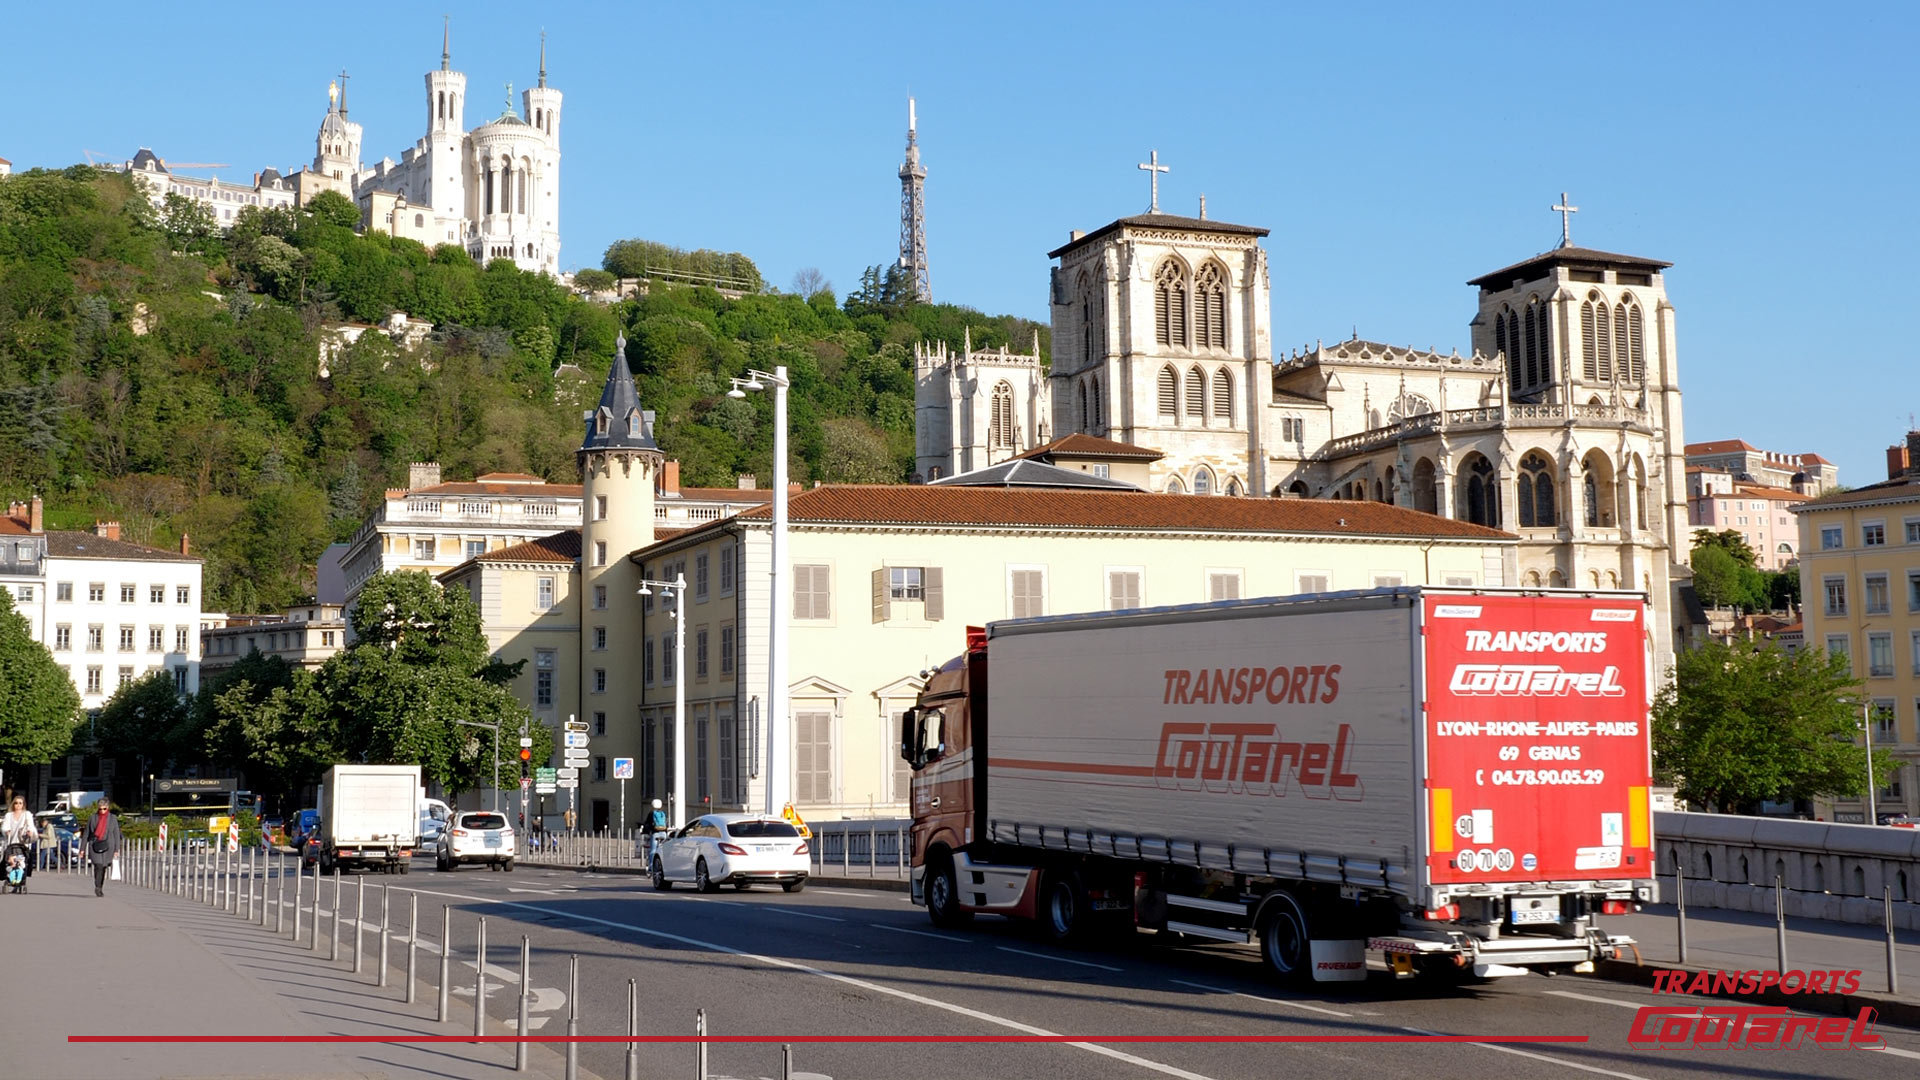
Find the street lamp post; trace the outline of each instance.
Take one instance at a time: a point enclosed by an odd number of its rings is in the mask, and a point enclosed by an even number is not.
[[[1872,704],[1869,698],[1863,702],[1862,726],[1866,753],[1867,791],[1867,810],[1865,825],[1878,825],[1871,743],[1874,736],[1872,721]]]
[[[789,800],[787,789],[791,768],[780,751],[787,746],[788,702],[788,658],[787,651],[789,603],[784,595],[788,531],[787,414],[787,395],[790,383],[786,366],[776,366],[772,373],[749,369],[746,379],[733,378],[729,397],[744,398],[746,391],[760,391],[771,385],[774,389],[772,524],[770,543],[770,601],[768,653],[766,814],[770,817],[780,814]]]
[[[490,729],[493,734],[493,811],[497,813],[499,808],[499,790],[498,779],[499,757],[499,725],[495,723],[487,723],[454,719],[455,724]]]
[[[677,829],[685,824],[686,788],[685,675],[685,634],[684,599],[686,584],[684,573],[678,573],[672,582],[643,580],[637,592],[644,597],[657,589],[673,598],[675,609],[668,614],[675,621],[673,675],[675,691],[673,772],[670,796],[672,828]]]

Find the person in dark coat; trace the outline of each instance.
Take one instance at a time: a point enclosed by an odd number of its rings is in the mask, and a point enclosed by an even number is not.
[[[111,812],[107,800],[103,799],[96,804],[96,811],[84,824],[81,840],[83,854],[93,868],[95,893],[97,897],[104,895],[104,885],[109,871],[122,846],[122,832],[116,817]]]

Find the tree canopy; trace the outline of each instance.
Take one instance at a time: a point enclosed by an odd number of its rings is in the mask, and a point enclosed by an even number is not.
[[[1695,591],[1706,606],[1759,611],[1782,608],[1799,602],[1798,571],[1792,568],[1779,572],[1767,572],[1756,568],[1757,554],[1740,531],[1733,529],[1717,531],[1698,529],[1694,531],[1691,563]]]
[[[1661,690],[1652,712],[1656,779],[1677,786],[1680,795],[1694,805],[1722,812],[1755,812],[1762,800],[1789,801],[1819,797],[1858,797],[1865,792],[1865,753],[1855,740],[1862,701],[1847,658],[1812,649],[1790,654],[1770,644],[1739,641],[1729,644],[1714,642],[1678,655],[1673,679]],[[1875,755],[1876,784],[1884,784],[1897,764],[1890,755]]]
[[[32,639],[29,621],[15,609],[11,589],[0,588],[0,763],[23,764],[45,763],[68,750],[81,702],[71,680],[44,645]]]

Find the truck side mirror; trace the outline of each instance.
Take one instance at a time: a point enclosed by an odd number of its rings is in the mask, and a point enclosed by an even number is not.
[[[899,749],[899,757],[918,768],[916,735],[918,710],[910,707],[902,713]]]

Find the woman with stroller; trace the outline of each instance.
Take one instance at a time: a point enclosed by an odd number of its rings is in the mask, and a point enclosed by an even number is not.
[[[16,795],[12,800],[9,811],[0,821],[0,859],[10,854],[14,845],[20,845],[25,860],[24,877],[31,877],[33,870],[38,840],[38,828],[32,815],[27,811],[24,797]]]

